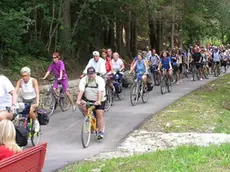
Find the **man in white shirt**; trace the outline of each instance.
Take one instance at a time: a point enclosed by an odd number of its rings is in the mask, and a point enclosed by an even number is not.
[[[13,115],[14,109],[15,111],[16,101],[17,97],[16,92],[14,87],[8,78],[3,75],[0,75],[0,121],[4,119],[8,119],[11,120],[15,117]],[[6,107],[10,107],[12,112],[12,113],[9,113],[6,109]]]
[[[89,67],[93,67],[95,69],[96,73],[102,75],[106,74],[106,70],[105,61],[104,59],[100,57],[100,55],[98,51],[94,51],[93,54],[93,58],[90,59],[83,73],[83,74],[87,74],[87,70]]]
[[[104,130],[103,132],[104,124],[104,109],[106,97],[105,96],[105,82],[103,78],[99,76],[96,75],[96,72],[94,68],[93,67],[89,67],[87,70],[87,75],[83,77],[80,81],[79,86],[79,92],[77,98],[77,104],[81,112],[85,115],[87,115],[86,101],[87,102],[91,102],[95,104],[96,116],[98,123],[98,131],[99,129],[98,135],[98,139],[103,139],[104,135]]]

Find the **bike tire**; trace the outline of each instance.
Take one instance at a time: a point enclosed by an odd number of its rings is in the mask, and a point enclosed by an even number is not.
[[[168,77],[167,79],[167,88],[168,92],[172,92],[172,83]]]
[[[66,94],[65,93],[61,93],[60,96],[59,103],[60,109],[64,112],[68,110],[70,106],[70,103],[68,98]]]
[[[109,111],[110,107],[111,108],[113,100],[113,97],[112,92],[110,88],[106,87],[106,98],[104,111],[107,112],[105,111]]]
[[[84,119],[81,129],[81,139],[82,145],[85,149],[86,148],[90,145],[91,133],[91,122],[90,117],[86,116]],[[84,136],[85,131],[87,132],[86,135],[86,141],[85,138],[85,134]]]
[[[161,94],[165,94],[166,92],[166,78],[164,75],[161,81],[160,90],[161,88]]]
[[[147,103],[149,98],[149,92],[147,90],[146,93],[143,89],[143,93],[141,97],[142,99],[143,104],[144,103]],[[145,98],[145,96],[146,96],[146,97]]]
[[[118,95],[117,96],[119,100],[123,100],[125,96],[125,94],[123,90],[122,91],[122,85],[118,86],[121,87],[120,90],[121,88],[121,92],[116,94]]]
[[[138,97],[138,90],[139,92],[138,88],[138,84],[137,83],[133,83],[131,87],[130,96],[130,101],[132,105],[132,106],[136,106],[137,105]],[[133,98],[134,95],[134,100]]]
[[[192,71],[192,75],[193,81],[195,81],[196,69],[196,67],[193,67]]]
[[[30,131],[31,135],[31,142],[33,146],[35,146],[39,144],[41,139],[41,127],[40,125],[39,132],[36,133],[34,130],[34,120],[32,123],[32,131]],[[37,137],[37,141],[36,139]]]
[[[56,104],[56,99],[51,92],[52,91],[50,91],[46,92],[42,97],[41,102],[41,107],[45,110],[47,110],[48,114],[48,116],[52,116],[54,112]],[[48,103],[47,107],[46,105],[45,107],[45,103]]]
[[[204,76],[206,79],[210,79],[209,78],[208,68],[206,66],[204,69]]]
[[[154,73],[154,83],[157,87],[158,86],[161,84],[161,74],[157,71],[155,72]]]

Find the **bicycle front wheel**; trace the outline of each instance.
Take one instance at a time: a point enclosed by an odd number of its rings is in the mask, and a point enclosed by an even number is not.
[[[84,148],[87,148],[89,146],[91,137],[91,122],[90,117],[86,116],[84,119],[81,130],[81,141]]]
[[[142,88],[142,93],[143,91],[142,95],[141,99],[142,97],[142,102],[145,103],[148,101],[149,97],[149,92],[148,91],[144,91],[144,88]],[[143,87],[143,86],[142,85],[142,87]]]
[[[70,103],[68,98],[66,94],[65,93],[61,93],[60,96],[59,105],[61,109],[63,112],[68,110],[70,106]]]
[[[43,109],[48,111],[48,115],[51,116],[52,116],[55,109],[56,100],[55,98],[50,91],[46,92],[42,97],[41,102],[41,106]]]
[[[139,98],[138,95],[139,92],[138,85],[137,83],[134,83],[131,88],[130,97],[131,104],[134,106],[136,105]]]
[[[154,73],[154,82],[156,86],[159,86],[161,83],[161,76],[160,72],[156,71]]]
[[[161,94],[165,94],[166,92],[166,78],[167,77],[163,76],[160,87],[161,89]]]
[[[30,131],[31,135],[31,142],[33,146],[35,146],[39,144],[41,139],[41,125],[39,131],[40,132],[35,132],[34,129],[34,120],[32,123],[32,131]]]
[[[113,97],[112,92],[110,88],[106,86],[106,98],[104,111],[108,111],[111,107],[112,105]]]

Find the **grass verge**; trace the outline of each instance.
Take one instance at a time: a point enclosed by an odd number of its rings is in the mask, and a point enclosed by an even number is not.
[[[125,158],[119,158],[108,160],[102,160],[95,162],[90,163],[88,162],[83,162],[78,164],[70,165],[63,170],[60,170],[60,172],[107,172],[169,172],[175,172],[173,171],[182,172],[216,172],[222,171],[220,172],[230,171],[230,144],[224,144],[219,146],[213,145],[207,147],[189,146],[191,147],[184,146],[173,149],[144,154],[142,155],[138,155]]]
[[[164,132],[203,132],[207,133],[211,132],[222,133],[230,134],[230,127],[229,123],[230,119],[230,88],[230,74],[227,74],[212,82],[206,85],[184,97],[175,102],[165,109],[157,114],[153,116],[153,118],[143,125],[141,128],[149,131]]]

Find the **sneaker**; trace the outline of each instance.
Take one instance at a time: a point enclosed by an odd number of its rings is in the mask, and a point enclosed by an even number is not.
[[[98,136],[98,140],[103,139],[104,135],[105,134],[101,131],[99,131]]]
[[[179,81],[177,81],[176,83],[178,86],[179,82]]]
[[[34,124],[34,130],[35,132],[39,132],[40,128],[40,125],[37,119],[36,121],[35,119]]]
[[[204,79],[200,78],[200,82],[201,81]]]
[[[76,110],[76,106],[73,106],[72,108],[74,113]]]

